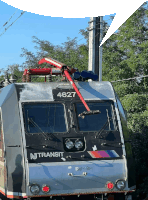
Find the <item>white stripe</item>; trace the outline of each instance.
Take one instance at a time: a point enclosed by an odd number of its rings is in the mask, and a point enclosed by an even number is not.
[[[14,195],[19,196],[27,196],[26,193],[13,192],[11,192],[7,191],[7,195],[11,195],[16,196]]]
[[[59,65],[57,66],[62,67],[62,65],[54,61],[47,58],[44,59],[51,62],[54,64]]]
[[[15,196],[13,195],[19,196],[19,193],[17,192],[11,192],[7,191],[7,195],[12,195]]]
[[[12,195],[23,196],[27,196],[26,193],[25,193],[11,192],[7,191],[7,195]],[[0,190],[5,193],[5,189],[1,187],[0,186]]]

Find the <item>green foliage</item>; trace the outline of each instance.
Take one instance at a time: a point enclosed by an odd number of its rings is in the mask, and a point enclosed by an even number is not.
[[[145,174],[141,184],[138,186],[140,186],[138,190],[137,191],[138,194],[142,193],[141,192],[141,191],[146,194],[148,194],[148,176],[145,176]],[[147,172],[145,171],[147,171],[147,167],[143,166],[145,167],[140,170]],[[148,155],[147,154],[147,156],[148,156]]]
[[[136,113],[128,115],[128,121],[127,125],[128,123],[128,128],[134,133],[138,132],[141,133],[142,133],[142,130],[143,126],[148,126],[148,112],[146,109],[144,112],[140,113]]]
[[[18,65],[12,65],[8,67],[12,69],[14,74],[18,77],[17,80],[17,82],[22,82],[22,79],[23,71],[21,71],[19,70],[20,66]]]
[[[33,67],[32,66],[35,68],[38,67],[37,61],[38,63],[38,57],[36,56],[31,52],[24,48],[22,48],[22,52],[24,52],[19,56],[24,57],[26,57],[26,60],[24,64],[23,62],[23,67],[24,69],[27,68],[29,69]]]
[[[126,95],[122,98],[121,99],[122,104],[125,110],[129,113],[134,113],[138,114],[137,113],[145,111],[146,109],[147,100],[146,95],[140,95],[137,93],[133,94],[128,94]]]
[[[127,82],[125,83],[120,82],[120,84],[118,81],[117,83],[113,83],[114,88],[120,99],[121,98],[125,96],[125,95],[130,94],[139,93],[141,91],[141,87],[135,84],[134,82],[132,83]]]
[[[148,27],[146,22],[147,18],[147,10],[148,3],[145,3],[119,28],[118,32],[112,35],[103,45],[103,80],[107,80],[111,81],[120,79],[119,80],[131,77],[142,75],[147,75],[148,73],[147,53],[148,37],[147,35]],[[148,79],[146,79],[146,82],[148,82]]]
[[[126,66],[125,62],[123,62],[123,58],[125,57],[125,53],[121,50],[119,49],[117,40],[117,36],[118,35],[114,34],[108,39],[108,41],[103,44],[103,56],[102,61],[103,59],[102,68],[102,79],[105,81],[121,80],[122,79],[133,76],[133,74],[131,71],[131,69]],[[126,74],[125,72],[126,70]]]
[[[27,50],[27,49],[22,48],[23,53],[21,55],[22,57],[26,57],[26,62],[24,63],[24,67],[27,68],[33,68],[38,67],[38,64],[37,63],[41,58],[46,57],[51,57],[63,63],[64,63],[68,66],[74,67],[80,69],[78,70],[83,70],[88,68],[88,47],[85,45],[78,45],[77,42],[77,38],[72,39],[68,38],[67,37],[68,41],[62,44],[62,46],[57,45],[57,46],[52,45],[49,41],[47,41],[41,40],[34,36],[33,38],[33,42],[37,45],[35,47],[37,50],[37,54],[35,55]],[[49,65],[45,64],[43,64],[42,67],[49,67]]]
[[[141,127],[141,133],[137,133],[133,135],[133,138],[132,143],[133,149],[136,165],[136,171],[137,189],[137,194],[141,194],[139,193],[145,194],[143,193],[148,194],[148,186],[147,182],[148,178],[148,168],[147,170],[148,163],[148,159],[145,159],[148,157],[148,153],[147,149],[148,145],[148,133],[147,135],[148,130],[148,126],[144,126],[146,127]]]
[[[148,28],[146,23],[147,17],[146,11],[147,9],[147,2],[145,6],[141,6],[127,21],[120,27],[119,32],[117,37],[118,43],[119,48],[124,52],[126,56],[126,61],[124,58],[126,65],[132,70],[130,71],[134,72],[134,75],[138,75],[139,73],[143,73],[147,67],[147,63],[145,63],[145,54],[143,54],[144,50],[143,45],[145,46],[147,43],[147,38],[148,40],[147,34]]]
[[[0,78],[0,82],[4,80],[4,75],[1,75]]]

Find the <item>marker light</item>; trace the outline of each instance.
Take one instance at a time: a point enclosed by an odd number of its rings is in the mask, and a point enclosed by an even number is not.
[[[106,187],[110,190],[112,190],[114,186],[114,184],[112,182],[108,181],[106,185]]]
[[[65,144],[67,149],[72,149],[74,147],[74,143],[70,140],[67,140]]]
[[[35,195],[39,193],[40,189],[39,185],[35,184],[32,184],[30,187],[30,189],[31,193]]]
[[[42,186],[42,190],[44,193],[48,193],[50,190],[49,186],[45,185]]]
[[[118,190],[123,190],[125,188],[126,184],[124,180],[120,180],[116,181],[116,184],[115,185]]]
[[[83,142],[78,140],[75,142],[75,146],[78,150],[79,149],[83,147]]]

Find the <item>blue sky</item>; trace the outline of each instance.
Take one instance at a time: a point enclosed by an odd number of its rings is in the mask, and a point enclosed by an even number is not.
[[[22,11],[11,6],[1,1],[0,2],[0,58],[0,69],[2,68],[6,69],[8,65],[17,64],[22,64],[26,59],[19,56],[22,52],[21,48],[25,48],[33,52],[37,52],[34,48],[35,43],[32,43],[32,36],[35,36],[42,40],[47,40],[55,45],[59,45],[67,41],[67,37],[73,38],[76,37],[80,40],[78,44],[81,44],[86,42],[82,35],[78,33],[80,29],[85,29],[88,25],[90,19],[89,17],[83,18],[69,18],[49,17],[31,13],[29,12],[25,12],[6,32],[2,35],[1,35],[4,31],[7,26],[8,26],[19,17]],[[3,26],[9,19],[15,11],[17,11],[10,21],[7,25],[3,27]],[[112,20],[109,20],[109,16],[105,16],[102,18],[110,24]]]

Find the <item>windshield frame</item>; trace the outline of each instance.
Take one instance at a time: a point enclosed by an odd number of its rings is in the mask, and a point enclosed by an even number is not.
[[[45,101],[47,102],[43,101],[35,101],[37,102],[33,101],[35,102],[29,101],[25,102],[23,102],[21,103],[22,109],[23,121],[25,133],[28,135],[28,134],[31,135],[42,134],[42,132],[29,133],[27,130],[26,124],[25,121],[26,121],[25,118],[25,110],[24,105],[29,104],[35,104],[33,105],[40,104],[62,104],[64,108],[64,115],[66,130],[65,132],[55,132],[51,134],[67,134],[67,133],[69,129],[68,116],[67,110],[65,102],[57,101],[47,101],[49,102]],[[48,134],[49,133],[51,132],[44,132]]]
[[[84,100],[88,103],[110,103],[112,115],[112,119],[114,128],[114,130],[103,130],[107,132],[109,131],[113,131],[111,132],[119,130],[118,129],[118,125],[116,113],[115,108],[114,101],[112,100]],[[76,120],[75,119],[76,123],[75,121],[77,128],[78,132],[82,133],[97,132],[92,130],[85,131],[83,130],[80,130],[79,125],[78,119],[78,115],[76,107],[76,103],[83,103],[80,101],[76,101],[72,102],[74,110],[75,110],[74,115],[74,117]],[[102,126],[99,130],[96,130],[99,131],[100,131],[103,126],[103,123]]]

